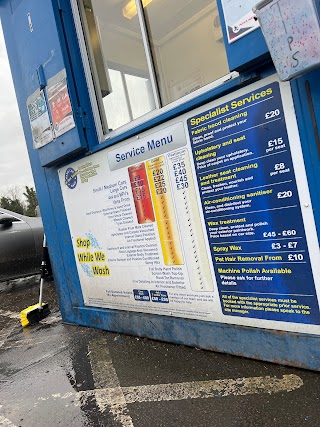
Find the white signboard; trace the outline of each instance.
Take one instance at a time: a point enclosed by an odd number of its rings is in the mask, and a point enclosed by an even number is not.
[[[66,70],[64,69],[48,80],[47,92],[49,107],[51,115],[53,128],[54,129],[55,137],[56,138],[62,135],[75,127],[72,107],[68,88],[66,74]]]
[[[85,305],[291,331],[319,333],[320,317],[318,298],[320,275],[320,254],[289,83],[279,83],[274,76],[258,82],[135,137],[75,162],[59,171],[61,184]]]
[[[76,258],[85,301],[88,305],[203,319],[213,319],[212,309],[214,280],[209,261],[210,253],[205,237],[204,225],[197,196],[185,131],[183,123],[177,123],[142,138],[136,139],[112,149],[95,154],[60,171],[62,186],[67,206],[72,202],[72,209],[68,209]]]
[[[222,3],[227,33],[229,44],[235,41],[249,33],[259,27],[259,22],[255,18],[252,8],[257,4],[257,0],[222,0]]]

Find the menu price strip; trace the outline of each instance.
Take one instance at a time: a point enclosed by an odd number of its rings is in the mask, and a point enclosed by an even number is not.
[[[139,224],[143,224],[155,221],[154,213],[152,205],[151,196],[147,176],[146,168],[144,163],[134,166],[129,167],[128,170],[130,180],[131,188],[135,206],[138,222]]]
[[[284,114],[279,84],[275,82],[189,119],[188,125],[194,161],[213,262],[216,274],[223,313],[227,315],[249,317],[298,323],[320,324],[319,309],[306,239],[299,198]]]
[[[164,156],[160,156],[149,161],[147,161],[147,170],[151,192],[159,233],[159,234],[165,265],[184,265],[181,244],[176,217],[174,211],[172,195],[169,182],[167,167]]]
[[[213,284],[207,252],[204,239],[204,234],[202,229],[199,208],[196,199],[195,185],[192,173],[190,159],[187,150],[184,149],[168,154],[168,166],[170,173],[172,186],[179,223],[185,239],[184,244],[185,254],[187,252],[186,263],[190,280],[191,289],[195,291],[213,291]]]

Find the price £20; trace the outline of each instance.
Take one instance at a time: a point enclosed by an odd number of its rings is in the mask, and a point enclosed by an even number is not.
[[[282,191],[277,193],[277,198],[280,199],[287,198],[291,198],[293,195],[292,191],[290,190],[286,191]]]

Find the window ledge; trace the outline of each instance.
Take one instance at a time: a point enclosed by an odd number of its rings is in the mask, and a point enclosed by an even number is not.
[[[155,110],[127,124],[116,130],[112,131],[106,136],[108,138],[91,150],[89,154],[96,152],[140,133],[173,118],[221,96],[224,93],[232,89],[241,84],[240,78],[238,72],[233,72],[210,84],[192,93],[187,95],[180,99],[158,110]]]

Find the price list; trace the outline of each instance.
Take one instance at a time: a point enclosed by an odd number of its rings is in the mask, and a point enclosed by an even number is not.
[[[288,136],[279,83],[274,82],[190,118],[188,124],[194,162],[212,257],[218,285],[222,310],[225,315],[274,320],[297,323],[320,324],[319,308],[304,227],[295,173]]]
[[[189,153],[185,148],[168,154],[167,159],[170,173],[176,208],[177,215],[179,219],[180,228],[184,238],[183,246],[184,250],[187,255],[185,261],[187,266],[191,289],[197,292],[212,292],[214,288],[210,267],[210,256],[207,251],[204,234],[201,223],[200,208],[196,200],[196,192],[194,178],[192,171]]]

